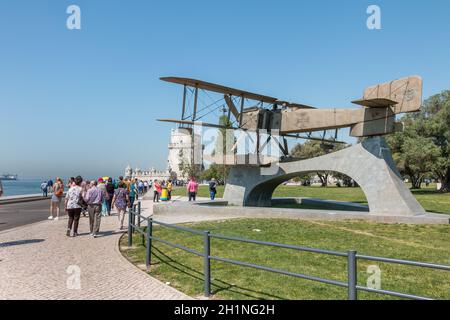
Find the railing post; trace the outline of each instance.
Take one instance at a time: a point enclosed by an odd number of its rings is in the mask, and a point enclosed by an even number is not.
[[[133,229],[132,231],[133,208],[130,208],[129,212],[128,227],[128,247],[131,247],[132,245],[132,237]]]
[[[348,251],[348,276],[347,274],[348,280],[348,300],[357,300],[357,260],[356,256],[357,252],[353,250],[352,251]]]
[[[152,241],[151,236],[152,238],[153,219],[151,217],[146,221],[148,221],[147,226],[147,237],[146,256],[146,265],[147,269],[150,269],[151,263],[151,253]]]
[[[136,225],[136,217],[135,213],[137,212],[137,205],[134,205],[133,208],[132,223],[134,225]],[[133,234],[135,231],[135,230],[133,227],[132,230]]]
[[[210,262],[210,232],[205,230],[204,235],[204,293],[205,297],[209,297],[211,292],[211,283]]]
[[[140,218],[141,212],[141,202],[138,202],[137,209],[138,216],[137,217],[137,222],[138,220],[137,224],[140,229],[141,225],[141,216]]]

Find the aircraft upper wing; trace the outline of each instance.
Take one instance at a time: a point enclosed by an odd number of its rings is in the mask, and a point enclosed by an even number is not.
[[[245,91],[224,86],[199,80],[189,78],[171,77],[161,77],[160,80],[169,82],[177,84],[185,85],[191,87],[195,87],[209,91],[241,97],[273,104],[279,99],[273,97],[257,94]]]

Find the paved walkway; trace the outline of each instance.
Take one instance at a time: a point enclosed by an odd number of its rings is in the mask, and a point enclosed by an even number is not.
[[[190,299],[186,295],[149,276],[125,260],[119,251],[118,242],[121,233],[117,231],[117,216],[102,218],[101,229],[102,233],[101,237],[94,239],[89,236],[88,218],[81,218],[79,229],[80,237],[74,238],[65,236],[67,218],[58,221],[45,221],[5,231],[0,232],[0,299]],[[145,214],[151,212],[151,202],[144,200],[143,205]],[[81,288],[77,290],[75,280],[78,269],[80,273],[80,282]]]

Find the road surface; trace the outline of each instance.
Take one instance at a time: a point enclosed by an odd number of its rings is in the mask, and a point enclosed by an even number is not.
[[[47,199],[36,201],[8,204],[4,204],[0,205],[0,231],[2,231],[13,228],[48,219],[50,208],[50,201],[51,200]],[[62,209],[61,214],[65,216],[65,213]]]

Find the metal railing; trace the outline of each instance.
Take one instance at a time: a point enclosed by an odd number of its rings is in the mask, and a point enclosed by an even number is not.
[[[418,300],[434,300],[431,298],[393,291],[377,289],[357,285],[357,270],[358,260],[362,260],[375,261],[396,264],[450,271],[450,265],[444,265],[389,258],[364,255],[357,254],[354,250],[343,252],[298,246],[234,237],[217,234],[213,234],[208,231],[202,231],[157,221],[150,217],[141,216],[141,204],[139,201],[130,211],[128,229],[128,245],[130,248],[133,244],[133,235],[136,231],[142,235],[142,244],[146,249],[146,266],[148,270],[151,264],[152,246],[152,241],[157,241],[169,246],[185,251],[204,258],[204,296],[209,297],[211,293],[211,260],[242,266],[294,277],[331,285],[347,288],[347,295],[349,300],[357,300],[358,296],[358,290],[373,293],[388,295],[403,298]],[[216,256],[211,256],[211,238],[287,249],[312,253],[342,257],[347,259],[347,282],[318,277],[250,263]],[[153,235],[153,224],[193,234],[203,237],[203,252],[198,251],[160,238]],[[141,223],[146,221],[146,229],[141,228]]]

